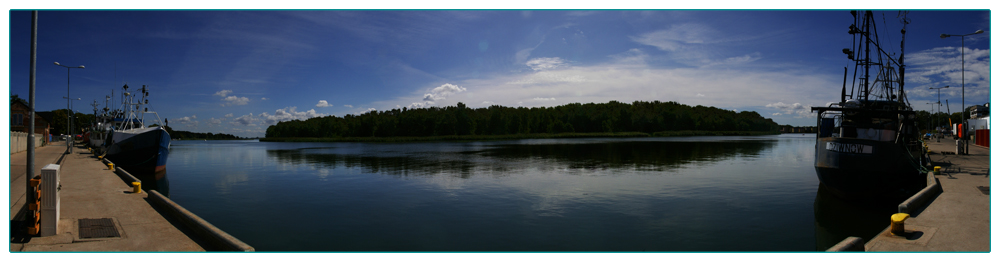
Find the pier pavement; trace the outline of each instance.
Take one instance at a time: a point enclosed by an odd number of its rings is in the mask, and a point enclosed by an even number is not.
[[[969,144],[969,155],[955,155],[956,147],[955,140],[942,138],[939,143],[935,138],[927,144],[931,152],[930,156],[933,166],[942,166],[941,175],[934,175],[941,187],[942,192],[931,198],[924,207],[916,209],[904,223],[907,234],[903,236],[895,236],[889,233],[888,228],[864,245],[865,250],[871,252],[915,252],[928,251],[935,252],[950,251],[973,252],[990,252],[990,246],[990,153],[989,148]],[[886,225],[891,218],[886,217]]]
[[[40,169],[61,159],[60,182],[60,217],[57,235],[42,237],[37,236],[31,237],[27,236],[21,222],[26,211],[24,203],[26,154],[23,152],[11,155],[11,207],[11,235],[10,252],[78,252],[95,251],[102,252],[125,251],[205,251],[205,247],[209,245],[193,237],[192,233],[175,220],[163,215],[146,199],[147,193],[132,194],[131,186],[127,184],[85,148],[79,147],[70,154],[62,155],[67,147],[63,145],[48,145],[36,149],[36,175],[41,174]],[[78,219],[99,219],[110,218],[121,236],[113,238],[94,238],[80,239]]]

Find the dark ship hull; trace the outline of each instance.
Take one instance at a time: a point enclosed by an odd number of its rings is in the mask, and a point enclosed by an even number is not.
[[[926,180],[919,168],[923,163],[920,162],[920,148],[909,148],[896,144],[891,141],[877,141],[853,138],[845,138],[826,137],[817,139],[815,168],[819,180],[834,194],[843,198],[854,198],[889,197],[904,198],[925,186]]]

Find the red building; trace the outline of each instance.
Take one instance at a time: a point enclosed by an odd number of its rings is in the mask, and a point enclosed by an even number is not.
[[[13,132],[15,131],[28,133],[29,123],[30,125],[29,118],[30,108],[22,102],[18,101],[14,101],[11,105],[10,110],[11,115],[10,120],[11,120],[10,131]],[[39,112],[35,112],[35,134],[41,134],[43,141],[47,141],[49,136],[51,127],[48,121],[39,114]]]

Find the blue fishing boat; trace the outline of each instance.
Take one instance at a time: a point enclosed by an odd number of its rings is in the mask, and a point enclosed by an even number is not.
[[[110,132],[106,140],[106,158],[134,176],[143,181],[143,188],[155,189],[167,195],[166,166],[171,138],[155,111],[150,111],[148,105],[148,90],[145,85],[135,94],[128,92],[128,85],[124,85],[122,109],[110,121],[114,127]],[[146,115],[153,115],[147,122]],[[156,123],[147,126],[151,121]]]

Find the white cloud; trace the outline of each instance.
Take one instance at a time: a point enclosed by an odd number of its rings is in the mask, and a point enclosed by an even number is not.
[[[805,105],[798,103],[790,104],[786,104],[782,102],[767,104],[766,107],[770,108],[774,108],[780,111],[777,115],[781,115],[781,113],[788,115],[796,115],[796,118],[810,118],[814,116],[814,114],[810,108],[813,105]]]
[[[554,98],[546,98],[537,97],[533,98],[533,100],[540,101],[553,101],[556,99]]]
[[[698,44],[702,44],[711,41],[711,36],[715,31],[710,27],[700,24],[686,23],[688,24],[677,24],[673,25],[668,29],[661,30],[630,37],[634,41],[641,44],[653,46],[665,51],[677,51],[687,45]]]
[[[260,121],[258,119],[254,117],[252,113],[251,113],[247,115],[244,115],[235,119],[232,123],[247,126],[256,126],[256,122]]]
[[[578,72],[570,70],[554,70],[552,71],[544,71],[531,73],[513,81],[507,82],[507,84],[529,85],[536,84],[572,83],[579,83],[589,81],[582,75],[578,74]]]
[[[426,101],[422,102],[418,102],[410,103],[412,104],[408,107],[411,108],[415,109],[418,108],[427,108],[431,107],[436,104],[435,103],[431,101]]]
[[[264,97],[262,97],[261,100],[264,101],[268,100],[268,98]]]
[[[623,53],[608,56],[615,60],[615,63],[622,64],[645,64],[648,59],[649,59],[649,55],[637,48],[633,48]]]
[[[330,104],[325,100],[319,100],[319,102],[314,106],[319,107],[331,107],[334,106]]]
[[[230,113],[223,116],[228,118],[230,117],[233,117],[233,115],[234,114]]]
[[[567,64],[563,59],[556,57],[544,57],[542,58],[537,58],[529,60],[525,64],[535,71],[549,70],[564,66]]]
[[[696,97],[705,97],[705,95],[700,93],[698,93],[697,92]]]
[[[210,127],[215,126],[217,126],[221,124],[222,123],[222,119],[210,118],[207,123]]]
[[[345,107],[349,108],[353,108],[353,106],[351,105],[342,105]]]
[[[960,47],[938,47],[932,49],[915,52],[906,56],[907,69],[906,74],[907,94],[910,99],[920,97],[937,99],[938,90],[929,90],[930,87],[936,87],[950,86],[950,88],[941,90],[941,99],[961,97],[961,88],[955,88],[962,86],[962,51]],[[990,63],[990,49],[975,49],[965,48],[965,92],[966,98],[973,97],[989,97],[991,84]],[[983,99],[975,103],[981,103],[987,100]]]
[[[195,114],[191,116],[187,116],[179,118],[175,118],[175,123],[178,123],[183,125],[187,127],[196,127],[199,123],[199,121],[195,120],[197,118]]]
[[[260,120],[265,126],[273,125],[277,123],[282,121],[299,120],[305,120],[310,118],[326,116],[325,114],[317,113],[314,108],[304,112],[300,112],[296,111],[296,107],[287,107],[283,109],[277,109],[273,115],[265,113],[260,113]]]
[[[245,105],[249,102],[249,98],[245,97],[229,96],[223,99],[226,103],[222,105],[224,106],[241,105]]]
[[[366,109],[362,111],[356,112],[356,115],[361,115],[369,112],[376,111],[376,109],[374,108],[370,108]]]
[[[225,97],[234,92],[231,90],[223,90],[216,92],[214,95],[222,97]]]
[[[431,93],[426,93],[422,100],[425,101],[431,102],[445,99],[449,96],[453,94],[461,92],[466,91],[466,88],[448,83],[446,83],[431,90]]]
[[[466,91],[452,95],[446,100],[422,101],[427,92],[416,90],[410,94],[370,103],[374,108],[386,109],[396,105],[408,105],[412,108],[449,106],[459,102],[483,106],[494,105],[535,107],[554,106],[570,103],[605,103],[611,100],[626,102],[637,101],[674,101],[685,105],[723,106],[734,109],[759,111],[761,115],[775,113],[774,109],[765,106],[776,101],[796,101],[803,105],[816,105],[839,99],[839,87],[843,75],[815,73],[806,68],[777,65],[768,65],[749,67],[695,67],[665,68],[648,65],[630,57],[646,56],[638,49],[610,59],[608,63],[590,65],[568,66],[550,70],[520,72],[465,80],[450,83],[467,87]],[[777,122],[784,124],[805,125],[810,120],[794,118],[798,114],[784,114]]]

